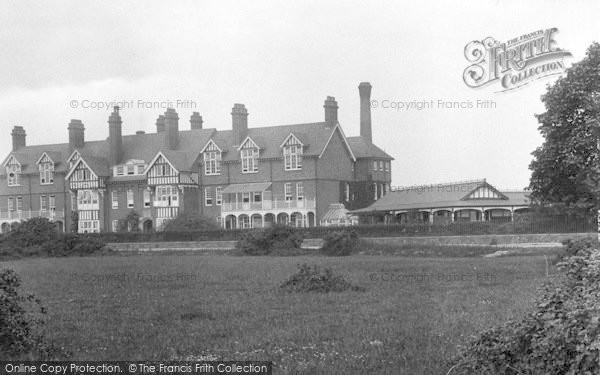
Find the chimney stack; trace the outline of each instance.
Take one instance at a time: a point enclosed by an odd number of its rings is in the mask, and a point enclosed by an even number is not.
[[[203,121],[202,116],[199,115],[199,112],[193,112],[192,116],[190,117],[190,121],[191,129],[202,129],[202,127]]]
[[[12,150],[15,151],[18,149],[26,146],[26,133],[23,127],[21,126],[14,126],[14,127],[11,133],[12,137]]]
[[[122,136],[122,122],[121,118],[119,114],[119,107],[115,106],[110,116],[108,121],[109,127],[109,157],[110,165],[115,165],[120,163],[123,155]]]
[[[362,82],[359,84],[360,104],[360,136],[364,138],[370,142],[372,142],[371,110],[370,96],[372,87],[370,83],[366,82]]]
[[[337,124],[338,120],[338,107],[337,102],[334,97],[330,96],[328,96],[325,101],[324,103],[325,117],[325,122],[329,125],[333,126]]]
[[[76,119],[72,119],[68,125],[69,135],[69,148],[71,153],[73,150],[83,148],[85,143],[84,138],[84,132],[85,130],[84,125],[81,120]]]
[[[168,108],[164,116],[164,129],[163,147],[166,149],[174,150],[178,148],[179,141],[178,126],[178,120],[179,118],[177,112],[172,108]]]
[[[157,133],[163,132],[165,129],[165,119],[164,115],[159,115],[156,121],[156,125]]]
[[[232,115],[232,124],[234,144],[239,146],[247,136],[248,128],[248,119],[247,121],[248,114],[247,110],[243,104],[234,104],[231,115]]]

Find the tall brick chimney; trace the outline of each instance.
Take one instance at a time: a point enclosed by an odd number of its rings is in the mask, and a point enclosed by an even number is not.
[[[79,149],[84,147],[85,140],[84,135],[85,130],[84,125],[81,120],[75,119],[71,119],[71,120],[68,126],[69,136],[69,148],[71,153],[74,149]]]
[[[110,165],[114,165],[119,164],[122,160],[123,153],[122,138],[122,122],[121,118],[119,114],[119,107],[115,106],[108,120],[109,128],[109,157]]]
[[[199,112],[193,112],[193,113],[190,118],[190,121],[191,129],[202,129],[203,121],[202,116],[199,115]]]
[[[12,150],[15,151],[18,149],[26,146],[26,133],[23,127],[21,126],[14,126],[14,127],[11,133],[12,139]]]
[[[236,103],[232,109],[232,125],[234,144],[239,146],[247,136],[248,128],[248,119],[247,121],[248,114],[247,110],[244,104],[238,104]]]
[[[179,141],[178,126],[178,122],[179,118],[177,112],[172,108],[168,108],[164,116],[165,129],[163,137],[163,147],[166,149],[174,150],[178,148]]]
[[[330,96],[328,96],[325,101],[324,104],[325,118],[325,122],[329,125],[333,126],[337,124],[338,120],[338,108],[337,102],[334,97]]]
[[[366,82],[362,82],[359,84],[360,104],[360,133],[361,137],[365,138],[370,142],[372,142],[371,108],[370,97],[372,87],[370,83]]]
[[[156,125],[157,133],[162,132],[165,130],[165,119],[164,115],[159,115],[156,121]]]

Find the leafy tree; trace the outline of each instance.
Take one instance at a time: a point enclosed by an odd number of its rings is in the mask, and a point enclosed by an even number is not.
[[[164,230],[169,232],[196,231],[203,231],[218,230],[219,228],[214,220],[211,220],[210,218],[197,214],[192,214],[182,213],[172,220],[167,223]]]
[[[139,226],[140,216],[135,210],[131,210],[124,219],[119,220],[119,225],[118,232],[139,232]]]
[[[600,192],[600,161],[597,149],[597,140],[600,136],[600,44],[595,42],[588,48],[585,58],[568,69],[565,76],[558,79],[541,98],[547,111],[536,116],[540,124],[539,129],[545,140],[542,146],[536,149],[532,154],[534,158],[530,165],[532,172],[530,184],[534,203],[570,210],[582,209],[590,211],[600,206],[598,196]]]

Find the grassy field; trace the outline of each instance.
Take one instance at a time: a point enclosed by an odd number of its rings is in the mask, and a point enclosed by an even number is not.
[[[336,258],[317,256],[283,257],[236,257],[221,255],[140,255],[73,258],[29,259],[0,263],[0,268],[11,267],[23,278],[24,288],[40,297],[48,309],[47,334],[56,345],[62,346],[73,353],[73,359],[103,360],[228,359],[264,359],[274,361],[277,374],[365,374],[445,374],[449,367],[447,361],[456,353],[457,347],[481,330],[520,316],[533,306],[537,288],[546,278],[546,264],[543,256],[484,258],[422,258],[391,256],[353,256]],[[285,294],[277,287],[293,273],[301,262],[331,267],[354,283],[365,287],[367,291],[324,294]]]

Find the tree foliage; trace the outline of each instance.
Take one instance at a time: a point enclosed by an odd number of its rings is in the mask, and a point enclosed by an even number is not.
[[[532,175],[530,184],[533,200],[539,204],[570,209],[592,210],[599,206],[600,162],[597,149],[597,140],[600,135],[600,44],[596,42],[588,48],[585,58],[568,69],[565,76],[560,78],[552,85],[548,89],[541,99],[547,111],[536,116],[540,124],[539,129],[545,140],[542,146],[536,149],[532,154],[534,158],[530,165]]]

